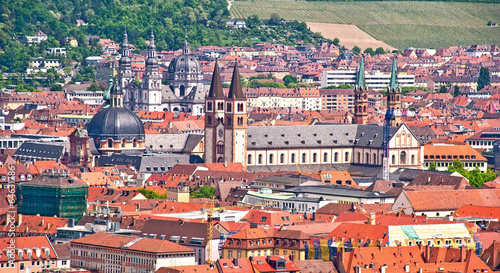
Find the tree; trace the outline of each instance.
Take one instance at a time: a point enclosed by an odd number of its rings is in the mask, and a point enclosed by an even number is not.
[[[480,171],[477,167],[470,171],[464,170],[464,165],[458,158],[448,167],[447,171],[452,172],[458,172],[468,180],[470,185],[474,187],[480,187],[486,182],[493,181],[496,177],[495,172],[491,169],[489,169],[484,173]]]
[[[338,46],[340,42],[339,37],[338,39],[337,37],[333,39],[332,43],[337,46]]]
[[[297,83],[297,77],[295,77],[291,75],[286,75],[283,79],[284,83],[287,87],[291,84],[289,83]]]
[[[371,55],[372,57],[375,53],[374,50],[371,48],[366,48],[363,52],[363,53],[367,53]]]
[[[353,54],[357,55],[361,52],[361,48],[357,47],[359,46],[354,46],[352,49]]]
[[[200,187],[197,191],[191,193],[190,196],[192,198],[212,198],[215,196],[216,188],[214,187],[210,187],[205,185],[205,186]]]
[[[430,163],[429,166],[428,170],[432,171],[436,171],[437,169],[435,162],[434,161]]]
[[[485,67],[481,67],[477,83],[477,91],[479,91],[485,87],[490,85],[490,76],[489,69]]]
[[[166,199],[167,197],[166,195],[162,195],[158,193],[153,190],[148,189],[144,188],[142,189],[138,189],[137,191],[142,194],[148,199]]]
[[[386,53],[384,49],[382,47],[378,47],[377,49],[376,47],[375,54],[385,54]]]
[[[268,24],[273,25],[278,25],[280,23],[281,19],[281,18],[277,13],[273,13],[270,15],[270,19],[268,20]]]
[[[454,88],[453,96],[455,97],[460,95],[460,90],[459,86],[455,85]]]
[[[101,90],[100,89],[100,88],[97,84],[96,82],[92,82],[90,86],[87,89],[87,91],[93,91],[93,92]]]
[[[443,87],[442,85],[438,91],[438,93],[447,93],[448,91],[447,87],[443,85]]]

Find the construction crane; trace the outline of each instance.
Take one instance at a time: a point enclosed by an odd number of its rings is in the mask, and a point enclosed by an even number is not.
[[[383,134],[383,175],[382,179],[387,181],[388,179],[389,181],[389,151],[388,149],[390,137],[390,121],[392,120],[393,116],[394,113],[392,109],[387,108],[384,121]]]

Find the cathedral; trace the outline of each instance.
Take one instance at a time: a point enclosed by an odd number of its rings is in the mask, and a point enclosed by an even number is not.
[[[343,166],[358,165],[368,167],[382,167],[383,161],[383,150],[384,126],[373,124],[367,124],[368,118],[368,90],[364,81],[364,64],[361,60],[355,90],[355,106],[353,124],[320,124],[304,126],[247,126],[247,101],[243,94],[237,67],[235,66],[229,93],[227,97],[223,93],[218,67],[216,63],[209,92],[205,102],[206,111],[205,118],[205,162],[209,163],[220,162],[239,162],[250,170],[261,171],[294,170],[297,164],[306,165],[312,169],[320,170],[328,166],[332,169],[339,169]],[[408,168],[421,169],[423,158],[423,146],[407,125],[401,122],[400,117],[394,116],[390,123],[390,135],[388,156],[390,172],[400,168]],[[395,110],[401,108],[401,91],[396,82],[397,69],[394,61],[392,75],[393,80],[387,90],[388,106]]]
[[[204,103],[205,93],[203,89],[203,77],[201,65],[197,59],[189,51],[189,45],[186,41],[183,46],[183,53],[171,61],[167,71],[167,86],[162,84],[162,76],[158,69],[159,65],[154,38],[155,38],[152,30],[149,41],[144,77],[142,79],[142,84],[138,85],[135,80],[135,76],[132,70],[130,54],[130,48],[128,44],[128,36],[126,32],[124,33],[121,56],[119,63],[117,76],[119,85],[124,94],[124,99],[123,103],[124,107],[134,111],[168,111],[176,113],[182,112],[194,115],[204,115]]]

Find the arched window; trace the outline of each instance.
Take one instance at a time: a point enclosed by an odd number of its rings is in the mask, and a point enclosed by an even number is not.
[[[124,148],[126,143],[126,140],[124,139],[122,139],[121,143],[121,147]]]
[[[285,160],[285,155],[286,154],[282,153],[280,155],[280,163],[283,164]]]
[[[392,155],[391,160],[391,164],[396,164],[395,161],[395,155]]]
[[[207,111],[212,111],[212,102],[207,102]]]
[[[133,142],[133,147],[135,148],[139,146],[136,144],[138,144],[138,140],[136,139],[134,139]]]
[[[224,145],[222,144],[217,144],[217,153],[220,154],[224,154]]]
[[[370,164],[370,160],[369,153],[365,153],[365,158],[366,164]]]
[[[363,107],[363,112],[366,113],[367,111],[366,105],[364,106]]]
[[[258,157],[258,164],[262,164],[262,154],[259,154]]]
[[[345,157],[344,161],[347,162],[349,161],[349,152],[345,152]]]
[[[232,110],[232,103],[228,102],[227,105],[227,112],[231,112]]]
[[[361,159],[360,152],[357,152],[357,162],[360,163],[361,163]]]
[[[334,162],[338,162],[338,154],[339,156],[338,152],[335,152],[334,155]]]
[[[252,163],[252,156],[250,153],[247,157],[247,164],[251,165]]]
[[[244,107],[243,103],[238,103],[237,107],[237,111],[239,112],[243,112],[244,111]]]
[[[411,134],[407,134],[407,146],[410,147],[411,147],[412,143],[412,139]]]
[[[375,152],[373,155],[373,160],[372,164],[377,165],[377,156]]]
[[[207,115],[207,124],[210,125],[212,124],[212,116],[211,115]]]
[[[415,155],[411,155],[411,164],[414,165],[415,163]]]
[[[303,153],[302,156],[302,163],[306,163],[306,153]]]
[[[237,120],[238,125],[241,126],[243,125],[243,117],[238,117]]]
[[[402,146],[405,147],[406,147],[407,143],[407,139],[405,133],[403,132],[401,136],[402,142]]]
[[[269,157],[269,164],[273,164],[273,154],[270,154]]]
[[[401,141],[400,136],[398,133],[396,136],[396,146],[399,146],[397,147],[401,146]]]
[[[217,104],[218,108],[217,110],[223,110],[223,102],[218,102],[218,106]]]
[[[400,154],[400,164],[406,164],[406,152],[404,151],[403,150]]]
[[[317,153],[313,153],[313,163],[316,163],[317,161]]]
[[[291,155],[291,163],[295,163],[295,155],[293,152]]]
[[[108,139],[107,143],[108,141],[108,147],[111,148],[113,147],[113,143],[112,139]]]

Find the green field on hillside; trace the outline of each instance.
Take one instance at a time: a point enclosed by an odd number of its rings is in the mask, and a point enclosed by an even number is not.
[[[235,1],[231,8],[231,17],[236,18],[246,18],[254,13],[262,19],[269,18],[271,14],[276,13],[286,20],[297,20],[307,22],[332,23],[339,24],[351,24],[355,25],[375,38],[395,47],[402,49],[408,47],[416,47],[439,48],[455,45],[488,44],[495,44],[500,45],[500,26],[492,27],[487,25],[488,21],[500,24],[500,4],[460,2],[398,1],[360,2],[316,2],[294,1]]]

